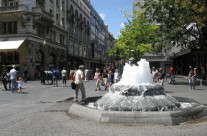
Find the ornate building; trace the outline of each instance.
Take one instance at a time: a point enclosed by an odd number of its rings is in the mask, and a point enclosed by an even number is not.
[[[102,19],[93,7],[91,5],[91,11],[90,20],[91,20],[90,27],[90,31],[91,49],[91,56],[93,60],[92,65],[93,68],[98,67],[104,67],[102,66],[106,65],[107,53],[106,53],[109,48],[108,47],[110,46],[108,42],[109,42],[108,35],[107,36],[108,32],[107,26],[104,23]]]
[[[46,70],[52,70],[55,68],[61,69],[66,66],[69,69],[76,69],[81,64],[88,68],[93,69],[105,65],[107,61],[107,55],[106,51],[109,50],[106,38],[106,28],[103,21],[91,5],[89,0],[0,0],[0,64],[10,69],[12,65],[16,65],[18,70],[22,70],[27,69],[30,73],[29,77],[33,78],[33,72],[36,68],[38,70],[42,67]]]
[[[41,66],[45,69],[52,69],[56,67],[60,69],[66,64],[67,52],[66,39],[67,34],[66,15],[66,1],[64,0],[26,0],[0,0],[0,52],[2,64],[9,68],[15,64],[17,68],[22,70],[26,68],[29,72],[31,77],[33,77],[33,72],[35,69],[39,70]]]
[[[90,67],[90,60],[91,54],[90,49],[91,51],[90,44],[90,1],[86,0],[68,0],[67,3],[67,15],[68,35],[68,63],[71,68],[74,69],[78,68],[79,65],[82,64],[86,67]]]

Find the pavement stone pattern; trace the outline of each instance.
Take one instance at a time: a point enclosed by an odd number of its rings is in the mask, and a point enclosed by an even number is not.
[[[98,136],[96,135],[103,136],[186,136],[207,136],[207,117],[180,124],[175,126],[151,125],[130,125],[110,124],[100,123],[90,120],[73,115],[72,115],[67,112],[69,108],[72,104],[72,99],[74,92],[70,87],[70,82],[66,83],[69,85],[66,87],[61,87],[61,81],[59,81],[59,87],[54,87],[51,85],[41,85],[39,81],[29,81],[23,84],[23,94],[12,93],[9,91],[4,91],[2,84],[0,82],[0,136]],[[188,79],[184,77],[179,77],[181,78],[177,78],[177,84],[173,85],[165,82],[165,91],[170,95],[175,96],[192,98],[201,103],[207,106],[207,86],[196,86],[196,90],[189,90]],[[85,82],[86,94],[87,97],[98,96],[102,96],[109,91],[103,91],[104,87],[101,91],[95,91],[95,81],[88,81],[90,82]],[[79,92],[79,99],[81,99],[81,95]]]

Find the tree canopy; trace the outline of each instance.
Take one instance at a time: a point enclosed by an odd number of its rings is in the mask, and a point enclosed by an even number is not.
[[[143,9],[145,9],[145,14],[149,19],[154,20],[160,22],[160,31],[162,32],[163,36],[163,44],[169,44],[179,46],[186,48],[195,49],[206,49],[207,47],[207,1],[205,0],[145,0],[144,5],[139,4],[141,3],[136,4],[141,7]]]
[[[138,12],[135,17],[130,20],[128,15],[127,17],[129,23],[125,23],[125,28],[121,29],[119,37],[116,40],[116,47],[114,48],[110,51],[110,55],[117,54],[118,54],[120,58],[123,58],[128,59],[131,57],[135,58],[134,62],[136,62],[142,58],[145,52],[155,52],[159,50],[157,42],[161,40],[158,35],[159,35],[160,31],[159,26],[158,26],[155,24],[149,23],[149,20],[144,16],[143,12]],[[124,13],[125,15],[127,14],[125,13]]]

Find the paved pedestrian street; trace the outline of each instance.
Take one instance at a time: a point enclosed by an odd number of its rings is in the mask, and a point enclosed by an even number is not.
[[[59,87],[54,87],[51,85],[41,85],[39,81],[29,81],[23,84],[23,94],[13,93],[3,90],[3,86],[0,82],[0,136],[98,136],[160,136],[207,136],[207,117],[173,126],[153,125],[130,125],[110,124],[100,123],[90,120],[73,115],[72,115],[67,112],[71,105],[74,92],[70,87],[70,83],[66,83],[69,85],[66,87],[62,87],[59,80]],[[179,77],[181,78],[177,78],[177,84],[173,85],[169,84],[166,81],[164,85],[167,93],[173,96],[176,96],[192,98],[201,103],[205,105],[207,104],[207,87],[198,85],[195,90],[189,90],[188,79],[184,77]],[[87,97],[96,96],[101,96],[108,92],[104,90],[102,87],[102,91],[95,91],[95,81],[85,82],[86,93]],[[81,98],[81,94],[79,92],[79,99]]]

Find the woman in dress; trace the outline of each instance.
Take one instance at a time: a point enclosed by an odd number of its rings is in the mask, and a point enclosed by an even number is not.
[[[94,80],[96,80],[96,87],[95,91],[99,90],[97,89],[101,90],[99,83],[100,83],[100,77],[101,75],[99,71],[99,68],[96,68],[96,71],[94,76]]]

